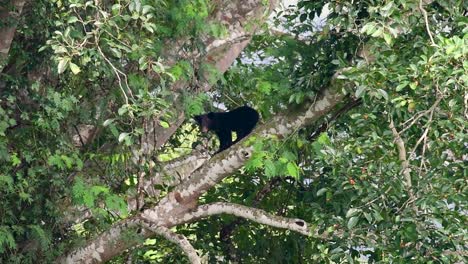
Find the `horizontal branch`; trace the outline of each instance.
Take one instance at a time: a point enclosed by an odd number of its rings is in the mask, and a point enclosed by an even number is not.
[[[259,209],[231,203],[216,202],[218,203],[207,204],[197,207],[197,209],[186,214],[183,218],[185,222],[190,222],[198,219],[220,214],[228,214],[247,219],[258,223],[280,228],[286,229],[300,233],[307,236],[311,234],[307,224],[304,220],[300,219],[287,218],[273,215],[266,212],[266,211]]]

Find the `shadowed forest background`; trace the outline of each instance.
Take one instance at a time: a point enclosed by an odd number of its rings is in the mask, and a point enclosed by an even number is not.
[[[315,1],[221,0],[93,0],[2,0],[0,6],[0,263],[467,263],[467,204],[468,36],[467,1],[459,0]],[[228,111],[247,104],[258,111],[261,119],[250,135],[228,149],[214,155],[220,144],[213,133],[203,134],[192,117],[205,113]]]

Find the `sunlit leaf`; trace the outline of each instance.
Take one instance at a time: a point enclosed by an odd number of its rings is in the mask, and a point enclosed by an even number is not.
[[[354,216],[352,217],[348,220],[347,225],[348,229],[353,229],[355,227],[359,220],[359,217],[358,216]]]

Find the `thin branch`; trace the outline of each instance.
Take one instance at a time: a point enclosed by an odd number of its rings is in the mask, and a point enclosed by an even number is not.
[[[125,101],[128,106],[129,103],[128,96],[127,96],[125,91],[122,85],[122,81],[119,72],[120,72],[105,55],[102,51],[99,45],[97,47],[99,52],[101,55],[105,60],[111,67],[116,75],[118,79],[119,86],[121,90],[123,95],[124,95]]]
[[[304,220],[281,217],[270,214],[263,210],[236,204],[230,203],[217,202],[215,203],[202,205],[193,211],[187,214],[184,220],[191,221],[210,216],[221,214],[228,214],[233,215],[254,221],[255,222],[279,228],[287,229],[293,231],[309,236],[311,234],[307,224]]]
[[[428,14],[426,10],[424,8],[423,4],[423,0],[419,0],[419,8],[423,15],[425,22],[426,30],[429,36],[432,46],[436,46],[437,48],[437,44],[434,41],[432,34],[429,27]]]
[[[396,129],[394,125],[393,119],[390,116],[390,121],[389,128],[391,129],[394,139],[395,142],[397,146],[399,155],[399,159],[402,163],[402,172],[405,178],[405,181],[409,191],[410,198],[413,198],[414,196],[412,189],[412,185],[410,172],[409,163],[407,159],[406,149],[405,146],[404,142],[399,133]]]
[[[422,141],[423,143],[423,147],[421,155],[421,161],[419,169],[419,176],[421,176],[422,168],[425,167],[426,169],[425,161],[424,163],[424,158],[427,147],[427,136],[430,129],[430,125],[432,122],[435,109],[440,102],[442,98],[442,96],[439,96],[434,104],[428,111],[430,113],[429,118],[426,124],[426,127],[422,135],[417,142],[411,152],[410,157],[413,157],[417,148]]]
[[[179,246],[182,250],[187,256],[192,264],[201,264],[201,259],[198,255],[195,249],[190,243],[185,236],[172,232],[171,230],[165,227],[161,226],[157,226],[150,224],[145,221],[141,221],[141,226],[151,231],[156,234],[160,235]]]
[[[467,120],[468,120],[468,93],[465,92],[464,99],[464,115]]]
[[[85,146],[84,140],[83,139],[80,133],[80,131],[79,131],[77,126],[75,125],[73,125],[73,129],[74,128],[76,133],[77,133],[79,140],[81,144],[81,146]]]
[[[436,102],[432,105],[430,109],[428,110],[430,114],[429,116],[429,120],[427,121],[425,130],[422,135],[417,142],[413,148],[411,152],[410,156],[413,156],[416,150],[419,145],[424,139],[425,142],[428,133],[430,129],[430,125],[432,122],[433,116],[435,109],[438,105],[442,99],[442,96],[441,96],[437,98]],[[423,148],[423,156],[425,152],[425,145]]]
[[[362,205],[355,208],[364,208],[370,205],[376,201],[380,199],[384,200],[386,196],[386,194],[388,194],[392,189],[391,185],[386,191],[377,196],[377,197]]]
[[[403,123],[403,124],[400,125],[404,128],[402,128],[399,133],[402,134],[407,130],[413,126],[418,120],[429,113],[429,110],[423,110],[425,111],[420,111],[420,112],[414,115]],[[407,126],[405,125],[408,124]],[[407,127],[404,127],[405,126]]]

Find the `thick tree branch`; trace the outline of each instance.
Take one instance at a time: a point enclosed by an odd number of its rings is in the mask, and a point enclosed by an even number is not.
[[[189,179],[175,189],[182,200],[188,200],[195,199],[226,177],[242,167],[246,160],[250,157],[254,147],[244,147],[242,143],[247,139],[245,138],[238,143],[214,157]],[[310,124],[330,111],[343,99],[344,95],[333,88],[329,88],[324,90],[317,100],[312,105],[305,103],[295,111],[291,111],[286,115],[279,115],[275,117],[273,121],[263,126],[258,127],[251,133],[266,137],[273,135],[282,138],[293,132],[299,127]],[[151,212],[147,212],[147,216],[151,218]]]
[[[217,80],[220,75],[225,72],[248,44],[251,40],[251,36],[256,30],[266,19],[276,3],[274,0],[265,5],[261,0],[250,1],[240,0],[234,1],[222,1],[218,2],[215,10],[209,19],[226,27],[228,34],[222,38],[216,38],[209,36],[202,36],[202,41],[207,48],[201,53],[194,52],[187,56],[198,63],[193,68],[200,68],[202,64],[206,69],[209,64],[218,71],[214,74],[212,70],[200,73],[204,80],[199,80],[197,85],[206,91],[210,89],[212,84]],[[149,156],[155,150],[159,149],[175,132],[185,119],[184,111],[175,107],[174,112],[177,116],[176,121],[171,123],[169,128],[164,128],[158,125],[159,121],[151,122],[145,129],[145,133],[141,140],[141,145],[137,151],[133,151],[135,155],[134,160],[142,160],[141,155]],[[165,55],[173,54],[169,58],[173,63],[175,58],[179,57],[179,50],[187,40],[179,40],[175,49]],[[190,86],[189,81],[180,80],[173,85],[173,90],[178,91],[185,87]],[[180,105],[180,97],[176,97],[174,105]]]
[[[9,52],[10,47],[16,31],[16,25],[12,22],[16,19],[21,15],[23,7],[26,1],[24,0],[11,0],[10,4],[15,10],[8,10],[9,6],[0,6],[0,19],[1,21],[11,25],[4,27],[0,28],[0,72],[2,72],[3,68],[6,64]]]
[[[300,233],[307,236],[311,234],[307,224],[304,220],[287,218],[273,215],[268,213],[263,210],[259,209],[236,204],[230,203],[217,202],[217,203],[208,204],[199,206],[197,209],[186,214],[183,218],[184,221],[189,222],[215,215],[222,214],[228,214],[247,219],[258,223],[280,228],[286,229]]]
[[[157,186],[162,186],[166,187],[175,186],[186,180],[191,174],[205,163],[210,157],[207,152],[201,152],[195,151],[189,156],[184,156],[170,161],[155,169],[153,161],[150,161],[152,169],[150,169],[150,173],[155,172],[146,179],[140,179],[143,180],[140,187],[142,192],[151,197],[158,197],[160,193],[160,189],[154,188]],[[129,195],[127,200],[129,212],[135,210],[139,207],[143,206],[141,198],[138,202],[134,195]]]
[[[244,139],[216,156],[206,163],[192,175],[160,201],[155,207],[146,210],[132,219],[125,220],[115,225],[82,248],[73,251],[66,257],[71,263],[90,262],[103,262],[120,253],[135,244],[124,240],[122,234],[135,219],[144,219],[158,226],[170,227],[211,214],[229,213],[281,228],[287,228],[304,234],[308,233],[307,226],[303,220],[293,220],[280,217],[271,217],[262,211],[245,210],[241,207],[229,207],[221,206],[206,212],[206,207],[202,206],[197,209],[198,197],[217,184],[223,179],[242,167],[245,162],[251,155],[252,147],[243,145]],[[344,95],[341,91],[341,86],[334,81],[329,88],[324,90],[313,103],[307,102],[285,115],[277,115],[272,122],[256,128],[252,134],[266,137],[273,135],[283,138],[295,131],[298,127],[308,125],[332,111],[337,104],[343,100]],[[142,233],[145,238],[149,234]]]
[[[203,152],[194,151],[190,156],[186,156],[175,159],[169,162],[164,164],[161,170],[151,177],[145,182],[144,188],[146,192],[150,194],[154,189],[154,185],[176,186],[178,184],[185,181],[189,176],[206,162],[210,157],[209,153]]]
[[[199,197],[218,183],[223,179],[242,167],[253,151],[253,146],[244,146],[245,138],[239,142],[216,156],[206,163],[184,182],[178,186],[158,203],[155,207],[146,210],[139,215],[116,224],[108,230],[88,243],[84,247],[74,250],[64,257],[70,263],[78,263],[103,262],[118,254],[135,244],[124,240],[123,233],[135,219],[143,219],[158,226],[171,227],[197,218],[197,211],[200,217],[210,214],[196,208]],[[284,115],[277,115],[268,123],[255,129],[251,134],[268,138],[273,135],[279,138],[283,138],[294,132],[300,127],[311,124],[334,109],[336,105],[342,101],[345,95],[341,92],[343,83],[334,76],[330,86],[322,91],[313,102],[306,102]],[[307,224],[302,220],[293,220],[280,217],[271,217],[259,211],[245,210],[233,210],[233,207],[220,207],[216,210],[209,211],[213,213],[233,213],[263,223],[282,228],[288,228],[306,234]],[[141,232],[142,237],[149,237],[145,232]]]
[[[211,65],[218,70],[218,74],[223,74],[239,55],[245,47],[250,41],[251,36],[267,17],[269,13],[275,5],[277,1],[271,1],[265,5],[263,1],[259,0],[252,1],[240,0],[234,1],[217,1],[214,12],[210,16],[210,20],[214,22],[223,24],[227,29],[228,34],[219,39],[209,36],[202,37],[202,41],[206,47],[205,51],[199,54],[192,54],[188,57],[195,56],[200,64]],[[146,160],[156,150],[166,143],[169,139],[176,131],[186,118],[182,109],[175,107],[173,110],[176,115],[175,121],[171,122],[169,128],[161,127],[157,119],[147,123],[144,128],[145,132],[141,139],[141,143],[139,147],[133,150],[134,158],[135,162]],[[143,190],[154,195],[158,192],[154,190],[153,186],[162,183],[161,178],[162,174],[178,176],[174,178],[181,178],[178,173],[163,173],[159,175],[150,176],[150,181],[143,183]],[[179,52],[187,39],[179,39],[165,52],[164,56],[170,65],[172,59],[180,57]],[[179,81],[173,85],[173,90],[177,91],[190,85],[188,81]],[[211,76],[205,75],[205,83],[202,82],[198,84],[206,89],[212,84],[207,79],[212,79],[217,76]],[[181,105],[180,100],[180,96],[176,96],[174,103],[175,106]],[[132,208],[136,208],[136,200],[134,196],[131,200]],[[173,181],[168,184],[173,185],[179,181]],[[141,178],[148,178],[145,174]],[[71,207],[69,210],[74,211]],[[177,60],[173,60],[173,64]]]

